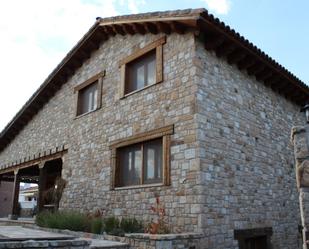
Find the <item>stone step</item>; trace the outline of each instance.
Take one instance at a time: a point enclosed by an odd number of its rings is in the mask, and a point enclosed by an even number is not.
[[[105,240],[95,239],[88,239],[91,241],[90,248],[91,249],[129,249],[129,245],[124,243],[117,242]]]

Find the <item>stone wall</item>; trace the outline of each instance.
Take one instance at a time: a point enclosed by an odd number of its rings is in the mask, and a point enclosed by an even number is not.
[[[181,234],[173,234],[161,235],[139,234],[126,234],[125,237],[119,237],[107,235],[103,236],[108,240],[119,241],[126,243],[130,245],[130,249],[141,249],[145,248],[150,249],[202,249],[206,246],[202,244],[201,239],[203,236],[202,234],[186,233]]]
[[[4,164],[66,144],[69,152],[64,156],[63,176],[68,182],[61,201],[61,208],[77,209],[85,213],[100,208],[105,215],[130,216],[149,222],[152,216],[150,206],[155,203],[155,196],[159,196],[164,205],[172,232],[203,232],[206,237],[203,243],[208,249],[237,248],[238,244],[234,237],[234,229],[243,229],[261,227],[273,227],[272,241],[275,248],[296,248],[298,241],[299,210],[293,162],[293,155],[289,140],[289,132],[292,125],[304,122],[298,107],[247,75],[204,49],[202,44],[194,38],[193,34],[188,33],[183,35],[173,34],[167,36],[167,43],[163,46],[164,56],[164,82],[135,93],[123,99],[119,99],[120,70],[118,64],[119,60],[132,53],[136,48],[144,46],[163,35],[145,35],[123,36],[117,35],[108,39],[41,110],[0,155],[0,161]],[[131,189],[111,190],[111,151],[109,147],[114,141],[172,124],[174,124],[175,131],[171,138],[171,186],[156,186]],[[102,108],[81,117],[75,118],[76,98],[73,88],[103,70],[107,71],[103,81]]]
[[[202,43],[197,42],[197,53],[193,64],[198,68],[195,81],[199,89],[196,96],[198,113],[196,118],[198,126],[197,134],[199,146],[198,158],[200,159],[201,174],[199,183],[201,188],[199,203],[203,205],[199,219],[199,226],[205,233],[207,237],[206,242],[208,249],[217,248],[238,248],[238,243],[234,238],[234,230],[267,227],[272,227],[273,231],[272,242],[274,248],[296,249],[301,245],[299,229],[300,220],[297,190],[296,186],[293,153],[289,136],[291,127],[296,124],[301,124],[305,122],[303,116],[300,112],[300,108],[276,93],[244,72],[239,71],[237,67],[229,65],[224,59],[219,59],[214,53],[206,51]]]
[[[155,203],[155,196],[158,195],[165,208],[173,232],[198,231],[198,213],[201,209],[196,198],[197,188],[195,182],[198,175],[198,162],[196,158],[196,127],[194,119],[196,86],[192,84],[195,72],[192,66],[192,60],[194,53],[194,35],[189,33],[184,35],[172,34],[167,37],[167,43],[163,46],[164,60],[164,81],[120,100],[118,95],[120,80],[119,60],[131,54],[136,48],[144,46],[162,36],[162,34],[154,35],[115,36],[110,38],[95,52],[91,56],[75,74],[20,133],[15,139],[0,155],[0,161],[4,163],[35,154],[63,144],[68,144],[68,152],[64,157],[63,176],[68,182],[62,198],[61,208],[77,209],[83,212],[93,211],[98,208],[103,210],[106,215],[134,216],[149,223],[151,216],[150,206]],[[115,190],[110,190],[111,172],[111,151],[109,147],[114,141],[174,123],[174,134],[171,139],[171,186],[147,187],[133,189]],[[103,80],[102,108],[81,117],[75,118],[75,96],[73,92],[74,87],[102,70],[106,70],[106,75]]]

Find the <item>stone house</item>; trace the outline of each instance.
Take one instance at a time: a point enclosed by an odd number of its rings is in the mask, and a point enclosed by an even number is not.
[[[297,248],[301,244],[299,229],[300,219],[292,148],[289,142],[289,135],[292,125],[305,123],[305,119],[299,111],[301,106],[308,100],[309,89],[305,84],[247,40],[203,9],[194,9],[103,18],[97,18],[95,23],[50,75],[2,132],[0,138],[0,172],[2,181],[13,181],[15,185],[12,213],[14,215],[19,182],[39,182],[39,207],[44,209],[43,192],[54,187],[57,177],[61,176],[67,183],[60,202],[60,209],[76,209],[85,212],[101,209],[108,215],[136,217],[147,222],[153,217],[150,208],[158,195],[165,208],[167,220],[173,232],[202,232],[204,236],[201,248]]]

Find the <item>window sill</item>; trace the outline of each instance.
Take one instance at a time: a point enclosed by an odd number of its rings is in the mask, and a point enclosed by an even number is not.
[[[78,119],[87,115],[91,113],[95,112],[101,108],[97,108],[93,110],[79,115],[74,117],[74,121],[76,119]]]
[[[145,188],[154,187],[158,187],[167,186],[163,183],[155,183],[153,184],[136,185],[130,186],[119,187],[115,187],[114,190],[126,190],[130,189]]]
[[[150,85],[148,85],[144,87],[131,92],[126,94],[119,99],[123,99],[132,95],[139,92],[154,86],[158,84],[160,82],[156,82]]]

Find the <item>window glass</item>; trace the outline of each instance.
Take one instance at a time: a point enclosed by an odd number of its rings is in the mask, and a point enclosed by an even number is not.
[[[147,183],[151,183],[160,182],[162,178],[161,172],[162,158],[162,143],[161,139],[157,139],[159,140],[154,140],[144,144],[144,150],[145,167],[144,174],[144,182]]]
[[[142,165],[142,156],[141,149],[140,145],[136,145],[128,147],[127,147],[120,149],[119,158],[119,171],[120,183],[125,186],[136,185],[140,184],[140,177]]]
[[[98,83],[96,80],[96,82],[80,90],[78,94],[78,106],[77,115],[80,115],[94,110],[97,109],[98,87]]]
[[[145,183],[158,183],[162,182],[162,169],[163,165],[162,154],[162,138],[157,139],[124,147],[117,149],[117,157],[116,180],[116,184],[118,187],[123,186],[139,185]]]
[[[156,78],[156,57],[155,50],[153,50],[148,53],[137,59],[127,64],[127,75],[125,91],[126,94],[135,91],[144,87],[148,85],[155,84]]]

